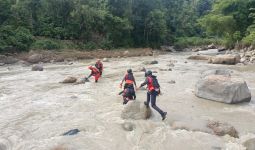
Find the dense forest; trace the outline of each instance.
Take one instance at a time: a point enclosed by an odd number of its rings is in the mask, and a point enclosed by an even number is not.
[[[125,47],[158,47],[161,45],[174,45],[177,47],[206,44],[213,42],[217,44],[223,44],[229,47],[255,45],[255,0],[0,0],[0,51],[4,52],[9,51],[23,51],[31,49],[82,49],[86,50],[99,48],[106,49]]]

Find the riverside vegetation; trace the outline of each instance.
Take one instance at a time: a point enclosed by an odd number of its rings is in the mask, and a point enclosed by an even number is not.
[[[5,53],[25,51],[33,49],[71,49],[88,50],[101,48],[102,49],[110,49],[124,47],[149,47],[156,48],[162,45],[173,45],[177,48],[181,48],[194,45],[206,45],[212,43],[219,45],[224,45],[230,48],[237,47],[247,47],[255,44],[254,40],[255,34],[255,0],[163,0],[96,0],[0,0],[0,51]]]

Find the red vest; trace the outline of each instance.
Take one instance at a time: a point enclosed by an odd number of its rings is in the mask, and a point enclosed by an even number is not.
[[[153,85],[153,78],[151,77],[147,77],[148,82],[147,87],[149,91],[155,90],[155,87]]]
[[[134,79],[132,75],[126,74],[125,79],[125,83],[129,84],[133,84],[134,83]]]
[[[92,69],[91,67],[92,74],[96,74],[100,73],[98,69],[94,67]]]

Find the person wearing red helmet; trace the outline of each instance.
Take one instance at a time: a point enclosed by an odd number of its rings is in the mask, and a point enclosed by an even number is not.
[[[146,85],[147,85],[148,92],[147,93],[147,101],[144,102],[144,104],[148,107],[149,107],[149,103],[151,102],[151,106],[159,113],[160,113],[160,114],[162,118],[162,120],[165,120],[167,113],[167,112],[162,111],[156,104],[156,98],[160,93],[160,86],[156,77],[157,76],[152,75],[152,73],[149,69],[145,74],[146,80],[140,85],[138,89]]]
[[[100,59],[98,59],[95,65],[95,66],[99,71],[101,76],[102,76],[103,68],[103,64]]]
[[[98,82],[98,79],[101,77],[100,72],[96,67],[90,66],[87,68],[91,70],[91,74],[85,79],[88,79],[92,76],[96,77],[95,78],[95,82]]]

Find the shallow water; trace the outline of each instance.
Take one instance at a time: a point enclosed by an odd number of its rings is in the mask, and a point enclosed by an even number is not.
[[[72,65],[58,64],[45,64],[45,71],[41,72],[32,72],[30,67],[14,66],[4,67],[0,67],[0,150],[44,150],[53,149],[58,146],[74,150],[117,150],[121,149],[134,150],[166,150],[170,149],[187,150],[215,150],[219,149],[240,150],[244,149],[241,144],[244,140],[255,136],[255,75],[255,66],[236,66],[214,65],[201,61],[197,61],[185,60],[189,53],[176,53],[172,54],[153,57],[139,57],[130,58],[112,59],[104,64],[106,68],[102,79],[96,85],[93,81],[85,84],[75,85],[60,84],[59,82],[68,76],[72,76],[81,77],[89,74],[87,66],[91,63],[87,61],[81,62],[76,62]],[[121,104],[122,98],[117,95],[120,90],[118,86],[127,69],[132,67],[134,71],[143,66],[141,62],[152,59],[158,60],[160,64],[147,66],[147,68],[158,71],[157,75],[162,88],[163,95],[159,96],[157,102],[158,106],[169,113],[166,121],[162,122],[160,116],[155,112],[150,120],[131,121],[136,125],[134,131],[128,132],[123,130],[121,124],[126,121],[119,117],[124,106]],[[229,105],[196,98],[193,93],[194,86],[201,73],[207,69],[221,68],[232,69],[241,75],[246,81],[252,93],[252,102],[235,105]],[[228,136],[221,137],[201,132],[194,132],[183,130],[173,130],[170,125],[173,120],[182,121],[192,125],[192,124],[212,119],[230,123],[239,131],[240,139],[235,139]],[[81,132],[73,136],[62,136],[67,130],[78,128]],[[175,67],[171,67],[174,71],[159,71],[160,68],[168,68],[169,60],[176,60]],[[142,101],[146,99],[146,92],[142,90],[137,92],[137,100]],[[144,73],[140,72],[134,72],[137,82],[140,83],[144,80]],[[177,84],[170,84],[166,82],[175,80]]]

